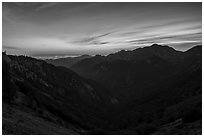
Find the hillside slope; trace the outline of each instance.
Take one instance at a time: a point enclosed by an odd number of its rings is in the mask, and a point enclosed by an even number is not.
[[[50,118],[49,114],[51,114],[62,119],[63,120],[86,129],[97,126],[95,124],[98,120],[102,120],[101,114],[105,113],[107,106],[112,105],[112,101],[113,97],[109,95],[105,88],[90,80],[87,80],[79,76],[72,71],[62,67],[56,67],[45,62],[28,57],[20,56],[14,56],[3,54],[3,87],[2,91],[3,99],[3,103],[11,105],[15,108],[21,109],[28,108],[37,114],[41,116],[52,120],[53,117]]]
[[[43,61],[23,56],[14,56],[3,54],[2,66],[3,66],[2,88],[3,102],[3,130],[4,134],[97,134],[112,134],[116,135],[127,134],[202,134],[202,126],[200,123],[202,120],[202,46],[196,46],[185,52],[180,52],[166,46],[154,45],[153,46],[129,51],[122,51],[122,53],[117,53],[107,56],[97,56],[82,60],[71,68],[86,78],[83,78],[73,71],[64,67],[57,67]],[[41,124],[38,128],[37,124]]]

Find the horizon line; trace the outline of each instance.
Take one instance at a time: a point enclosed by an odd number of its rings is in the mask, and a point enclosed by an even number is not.
[[[202,46],[202,44],[195,45],[188,49],[187,49],[184,51],[176,49],[173,47],[166,45],[161,45],[154,43],[156,44],[153,44],[149,46],[140,46],[136,48],[127,50],[128,49],[121,49],[115,52],[107,54],[107,55],[96,54],[92,55],[88,54],[74,55],[66,55],[50,56],[35,56],[23,54],[16,54],[8,53],[5,51],[3,51],[1,52],[7,54],[5,55],[20,56],[24,56],[33,58],[41,60],[45,60],[54,59],[52,60],[67,58],[73,58],[83,56],[85,55],[94,57],[95,56],[105,56],[103,57],[113,54],[123,51],[129,52],[127,51],[132,51],[142,48],[152,47],[154,45],[165,46],[171,48],[172,48],[177,51],[184,52],[185,52],[197,46]]]

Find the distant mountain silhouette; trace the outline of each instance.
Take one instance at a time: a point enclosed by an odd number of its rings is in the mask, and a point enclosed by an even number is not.
[[[201,46],[195,47],[188,51],[184,52],[177,51],[170,47],[155,44],[149,47],[140,48],[132,51],[122,51],[106,56],[97,57],[97,56],[88,59],[82,60],[77,63],[70,68],[75,71],[79,74],[87,78],[90,78],[100,83],[112,91],[116,91],[116,94],[127,93],[129,96],[129,93],[123,91],[119,92],[121,90],[126,90],[131,87],[131,88],[135,87],[137,90],[145,87],[147,87],[143,85],[152,85],[158,82],[169,75],[171,75],[178,70],[188,68],[186,67],[191,67],[190,63],[195,63],[193,58],[197,58],[199,62],[201,58]],[[124,98],[124,96],[118,95],[118,97]],[[188,64],[190,66],[185,66]],[[198,56],[195,55],[198,54]]]
[[[57,67],[44,61],[31,58],[32,57],[6,55],[4,52],[2,56],[2,92],[3,108],[3,130],[8,132],[12,129],[20,130],[13,133],[25,133],[20,127],[15,127],[16,122],[11,123],[10,114],[17,115],[26,113],[26,117],[37,116],[41,119],[43,125],[46,125],[45,131],[51,134],[49,127],[46,120],[55,124],[52,128],[57,132],[63,134],[109,134],[119,135],[136,134],[202,134],[202,46],[196,46],[184,52],[177,51],[170,47],[155,44],[149,47],[140,48],[130,51],[121,51],[105,56],[99,56],[87,57],[79,59],[68,69],[64,67]],[[64,131],[68,127],[74,127],[74,130]],[[32,130],[31,125],[28,125],[26,131]],[[69,63],[65,62],[65,66],[74,62]],[[12,107],[12,113],[9,111]],[[60,127],[56,129],[56,125]],[[63,130],[58,131],[62,127]]]
[[[63,66],[68,68],[73,65],[77,63],[78,61],[88,58],[92,57],[88,55],[81,55],[83,56],[73,57],[60,58],[56,59],[46,59],[45,61],[48,63],[52,64],[56,66]]]
[[[202,50],[201,46],[197,46],[185,52],[177,51],[170,47],[155,44],[149,47],[140,48],[132,51],[121,51],[107,56],[95,57],[79,61],[79,62],[70,68],[79,74],[87,78],[93,79],[110,90],[119,101],[122,104],[119,113],[118,110],[112,115],[120,114],[115,117],[115,121],[112,123],[117,123],[117,119],[128,119],[134,121],[139,121],[142,119],[148,119],[151,121],[156,119],[149,115],[153,115],[162,114],[160,124],[181,118],[181,119],[185,119],[186,113],[192,113],[186,115],[193,115],[194,111],[198,112],[200,118],[201,114],[201,98],[202,90],[201,86],[202,76]],[[130,118],[131,113],[134,113],[135,117]],[[194,106],[197,110],[192,110]],[[170,114],[170,109],[173,113]],[[176,108],[172,110],[169,108]],[[127,125],[130,126],[131,122]]]

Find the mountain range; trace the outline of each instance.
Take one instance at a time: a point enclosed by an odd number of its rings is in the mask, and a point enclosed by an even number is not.
[[[85,56],[52,60],[38,60],[30,57],[22,56],[14,56],[3,53],[2,65],[3,73],[2,79],[3,117],[3,130],[8,134],[12,134],[15,123],[10,119],[11,115],[9,110],[17,110],[24,114],[30,115],[34,114],[42,120],[43,125],[46,120],[65,130],[59,132],[62,134],[157,134],[201,134],[202,124],[202,49],[201,45],[192,48],[184,52],[178,51],[170,47],[154,44],[151,46],[137,49],[130,51],[123,50],[106,56],[97,55],[95,56]],[[22,133],[22,129],[26,122],[22,122],[14,129],[20,129],[14,132]],[[50,133],[49,128],[45,128],[42,132],[33,134],[58,134],[56,133]],[[23,132],[25,134],[31,134],[31,128]]]

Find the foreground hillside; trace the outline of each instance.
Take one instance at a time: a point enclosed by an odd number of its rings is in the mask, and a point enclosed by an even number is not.
[[[115,134],[119,135],[124,134],[202,134],[202,50],[201,46],[197,46],[185,52],[179,52],[167,46],[154,45],[149,47],[137,49],[132,51],[123,51],[106,56],[97,56],[88,58],[80,61],[71,67],[72,70],[63,67],[59,67],[49,64],[44,61],[22,56],[14,56],[3,54],[2,64],[3,74],[2,80],[3,110],[3,134]]]
[[[10,106],[6,104],[3,104],[3,114],[2,122],[3,126],[2,133],[4,135],[11,135],[15,134],[19,135],[24,134],[28,135],[33,134],[41,135],[45,135],[49,134],[58,135],[58,134],[62,135],[73,134],[71,135],[79,134],[83,131],[81,130],[79,129],[81,128],[75,128],[71,123],[61,124],[59,120],[61,119],[57,119],[53,114],[53,121],[49,120],[49,118],[42,117],[33,112],[31,111],[33,110],[26,108],[28,109],[21,110],[23,109],[16,106]],[[52,116],[51,113],[50,116]]]
[[[105,88],[103,88],[99,85],[93,81],[82,78],[72,71],[62,67],[55,67],[43,61],[37,60],[29,57],[19,56],[14,56],[3,54],[3,87],[2,91],[3,99],[3,103],[6,107],[2,110],[6,113],[9,108],[16,110],[15,112],[11,118],[21,114],[22,120],[24,119],[24,115],[32,114],[39,115],[40,117],[52,122],[56,120],[57,118],[62,119],[56,124],[67,122],[72,124],[72,125],[81,127],[87,129],[97,126],[95,123],[100,123],[103,119],[102,115],[105,113],[107,106],[112,105],[112,96],[108,94]],[[10,122],[3,117],[3,127]],[[48,132],[47,134],[52,134],[52,132]],[[11,123],[14,120],[10,119]],[[37,117],[34,118],[38,119]]]

